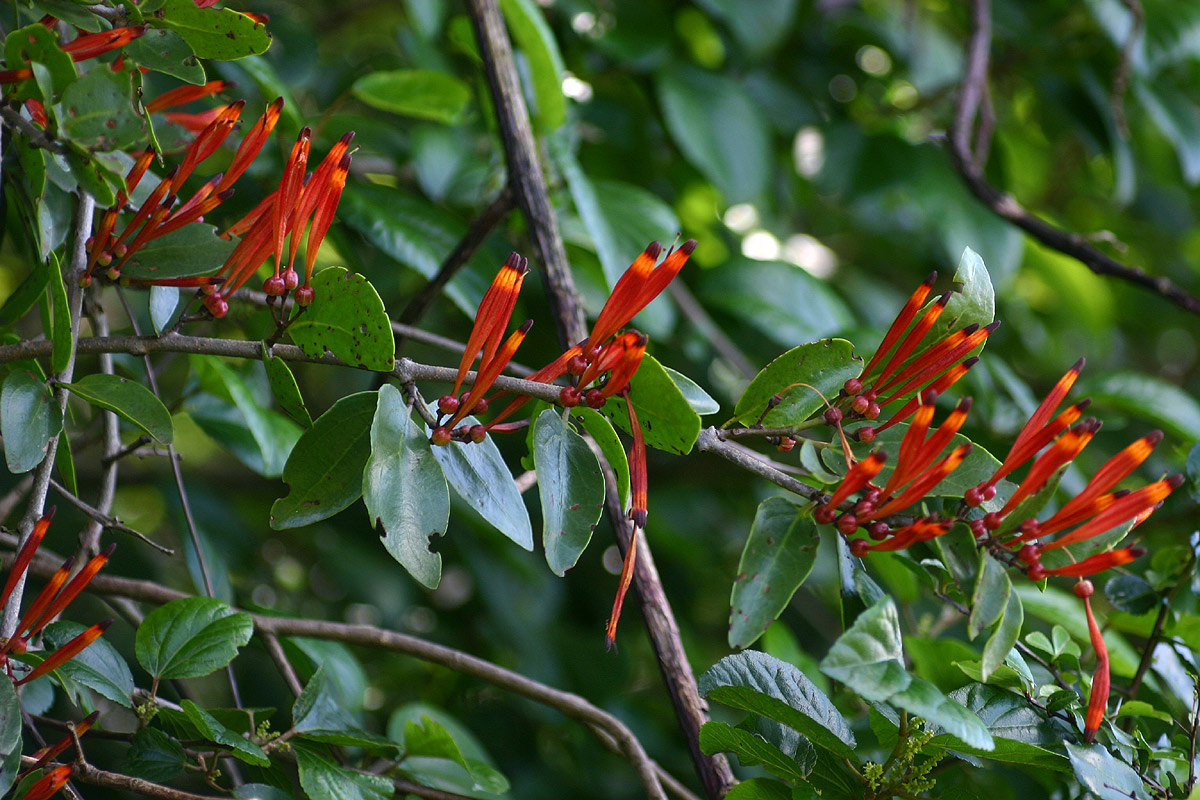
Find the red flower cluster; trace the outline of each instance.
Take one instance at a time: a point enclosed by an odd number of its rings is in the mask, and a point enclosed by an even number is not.
[[[48,673],[75,656],[99,637],[113,623],[111,619],[92,626],[70,640],[21,678],[16,677],[7,655],[25,653],[31,639],[58,616],[85,587],[108,560],[116,546],[111,544],[104,552],[92,559],[68,582],[74,559],[69,557],[24,612],[12,637],[0,643],[0,658],[16,686],[32,681]],[[26,572],[54,516],[53,506],[35,525],[31,534],[19,551],[0,596],[0,608],[5,605],[20,579]]]

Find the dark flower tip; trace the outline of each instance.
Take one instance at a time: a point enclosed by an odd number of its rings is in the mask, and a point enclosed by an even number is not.
[[[519,328],[520,333],[524,334],[529,332],[528,331],[532,328],[534,320],[530,319],[524,322]]]
[[[662,245],[656,241],[652,241],[645,249],[645,254],[654,259],[658,258],[662,251]]]
[[[117,547],[116,543],[112,543],[101,552],[101,555],[106,558],[110,557]]]
[[[1176,474],[1166,479],[1167,485],[1173,490],[1177,488],[1183,484],[1185,480],[1185,476],[1182,474]]]
[[[45,509],[42,518],[47,522],[51,522],[55,516],[57,508],[56,505],[51,505]],[[1161,440],[1161,432],[1159,436]]]
[[[927,286],[932,286],[936,280],[938,276],[937,271],[933,271],[924,279],[923,284]]]
[[[1163,433],[1159,430],[1155,430],[1146,436],[1145,440],[1151,447],[1155,446],[1161,442],[1163,438]]]
[[[696,240],[692,239],[688,239],[679,249],[689,256],[693,252],[698,244]]]

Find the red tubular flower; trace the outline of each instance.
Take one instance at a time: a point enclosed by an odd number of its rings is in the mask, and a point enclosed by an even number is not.
[[[88,562],[62,590],[42,613],[35,616],[31,610],[26,612],[18,626],[18,630],[27,630],[26,640],[35,635],[60,614],[82,591],[109,559],[116,545],[112,544]]]
[[[862,372],[863,377],[869,376],[882,359],[891,349],[909,326],[924,303],[937,277],[937,271],[931,273],[910,297],[887,331],[880,345]],[[858,394],[858,389],[852,391],[847,387],[847,394]]]
[[[481,404],[483,397],[514,355],[533,324],[533,320],[527,320],[512,334],[490,359],[481,362],[471,389],[460,398],[457,409],[448,422],[443,427],[452,429]]]
[[[627,392],[630,381],[643,360],[648,340],[646,335],[636,331],[629,331],[613,343],[619,348],[619,356],[609,368],[609,376],[599,391],[598,397],[603,400],[622,392]]]
[[[44,104],[39,100],[32,98],[25,99],[25,105],[30,115],[31,121],[40,128],[46,129],[49,123],[45,110]],[[0,84],[5,83],[1,79]]]
[[[66,643],[34,668],[29,674],[14,682],[17,686],[34,680],[50,672],[68,661],[100,637],[113,621],[109,619],[88,628]]]
[[[878,394],[880,387],[886,385],[889,379],[901,367],[921,342],[940,316],[954,292],[947,292],[939,297],[898,344],[895,351],[882,365],[882,371],[868,392],[868,396]]]
[[[853,549],[871,551],[896,551],[910,547],[920,542],[927,541],[947,533],[953,525],[953,520],[942,519],[933,517],[919,519],[908,525],[898,529],[881,542],[868,542],[864,540],[855,540],[864,543]]]
[[[352,156],[347,153],[339,159],[337,166],[333,168],[330,178],[324,182],[324,191],[318,196],[317,205],[310,228],[306,245],[304,285],[310,283],[317,255],[326,233],[332,223],[335,212],[346,183]]]
[[[1146,552],[1143,548],[1133,547],[1126,547],[1095,554],[1076,563],[1056,568],[1042,568],[1043,575],[1053,575],[1063,577],[1087,577],[1109,569],[1127,564],[1142,556]]]
[[[74,725],[74,736],[69,734],[53,745],[41,748],[33,753],[33,757],[37,759],[35,763],[23,772],[21,777],[43,767],[62,753],[73,744],[76,738],[82,737],[98,719],[100,713],[98,710],[91,713],[81,721]]]
[[[915,391],[933,375],[940,375],[951,367],[961,358],[984,343],[989,335],[1000,326],[999,320],[981,328],[973,324],[947,337],[930,348],[915,359],[884,385],[878,387],[880,394],[890,391],[890,395],[879,403],[885,405],[900,397]]]
[[[283,176],[280,183],[278,199],[273,208],[273,236],[275,263],[275,276],[279,276],[282,269],[283,242],[287,232],[287,223],[291,211],[295,208],[303,183],[311,139],[311,130],[306,126],[301,131],[284,168]]]
[[[224,174],[224,178],[215,189],[219,192],[230,188],[255,159],[279,120],[284,102],[281,96],[271,103],[245,136],[238,148],[229,167]]]
[[[5,606],[13,590],[28,568],[56,512],[56,507],[52,506],[47,508],[43,515],[35,524],[29,536],[18,552],[6,582],[0,593],[0,607]]]
[[[881,432],[903,421],[913,414],[920,404],[920,395],[929,392],[933,392],[940,396],[960,379],[979,361],[979,357],[972,357],[953,367],[944,373],[919,394],[911,398],[885,423],[877,427],[864,427],[855,431],[855,436],[861,441],[870,442]],[[900,395],[894,394],[880,405],[885,405]]]
[[[95,57],[124,46],[143,35],[148,28],[144,25],[119,27],[110,30],[81,36],[72,41],[61,46],[62,50],[70,55],[77,62]]]
[[[197,166],[213,154],[224,142],[236,124],[245,105],[244,99],[212,111],[216,113],[212,119],[199,133],[196,138],[186,151],[182,162],[172,184],[173,191],[178,192]]]
[[[1084,736],[1085,742],[1092,743],[1101,724],[1110,691],[1110,669],[1108,651],[1090,604],[1090,598],[1094,590],[1092,583],[1086,580],[1082,580],[1074,586],[1074,593],[1083,600],[1088,623],[1089,636],[1097,657],[1096,669],[1093,674],[1087,710],[1085,717]]]
[[[1184,477],[1180,474],[1152,483],[1115,500],[1106,508],[1084,524],[1048,543],[1041,545],[1041,551],[1053,550],[1092,538],[1152,510],[1183,483]]]
[[[477,357],[483,354],[483,361],[488,360],[498,348],[513,311],[525,277],[528,272],[528,260],[513,251],[496,275],[481,301],[459,367],[455,382],[450,396],[456,398],[468,372]]]
[[[59,766],[42,776],[29,790],[21,800],[46,800],[55,794],[68,782],[76,767],[74,764]]]
[[[629,515],[633,522],[630,541],[625,554],[619,584],[606,630],[606,652],[615,647],[615,638],[624,599],[633,578],[636,562],[639,532],[645,527],[647,519],[648,479],[644,436],[629,394],[626,390],[623,394],[626,401],[633,441],[629,454],[631,489],[631,509]]]
[[[998,520],[1008,515],[1026,499],[1041,489],[1052,476],[1062,467],[1069,463],[1084,449],[1101,427],[1101,423],[1093,418],[1088,418],[1070,430],[1060,438],[1044,453],[1033,462],[1027,474],[999,512],[989,513],[988,518]],[[993,528],[998,527],[998,523],[987,527]]]
[[[855,493],[869,484],[879,473],[883,468],[887,459],[887,454],[881,450],[877,450],[864,459],[855,463],[848,471],[830,498],[829,502],[818,507],[815,514],[817,521],[826,524],[832,521],[832,516],[836,511],[837,507]]]
[[[915,478],[904,491],[893,499],[883,498],[874,512],[858,516],[862,523],[878,519],[897,513],[919,501],[951,473],[960,466],[972,450],[972,445],[968,443],[958,447],[940,461]]]
[[[567,373],[568,364],[572,358],[581,356],[582,350],[581,345],[576,345],[564,352],[549,364],[530,374],[526,379],[535,382],[550,384]],[[490,422],[485,427],[489,430],[495,430],[503,420],[508,418],[532,398],[526,395],[520,395],[515,398]]]
[[[168,91],[146,104],[145,108],[148,113],[156,113],[171,108],[189,103],[199,99],[229,90],[236,87],[236,83],[223,80],[214,80],[199,86],[185,85]]]
[[[63,564],[51,577],[43,588],[24,612],[13,635],[0,649],[0,654],[10,652],[23,652],[27,647],[28,641],[33,634],[19,635],[25,632],[37,621],[67,580],[74,562],[74,557],[70,557]]]
[[[207,286],[220,286],[225,282],[225,278],[220,276],[193,276],[195,277],[142,279],[121,279],[131,285],[146,286],[160,286],[182,288],[199,288]]]

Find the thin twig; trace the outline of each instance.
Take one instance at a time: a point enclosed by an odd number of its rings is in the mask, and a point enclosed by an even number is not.
[[[1197,551],[1192,549],[1189,558],[1176,582],[1160,599],[1160,606],[1151,632],[1144,647],[1142,655],[1127,692],[1127,700],[1135,700],[1146,674],[1154,659],[1154,652],[1161,637],[1168,613],[1175,599],[1182,589],[1190,583],[1197,564]]]
[[[695,446],[698,451],[714,453],[739,466],[807,499],[816,501],[821,499],[826,495],[821,490],[789,476],[767,463],[762,457],[734,443],[723,441],[718,430],[713,426],[701,430]]]
[[[25,137],[32,146],[60,154],[68,153],[68,148],[26,119],[13,107],[5,104],[0,106],[0,120],[3,124]]]
[[[1133,52],[1141,37],[1144,27],[1144,10],[1139,0],[1120,0],[1121,4],[1130,12],[1132,20],[1126,39],[1121,48],[1118,63],[1113,75],[1110,105],[1115,125],[1120,136],[1128,138],[1129,134],[1124,101],[1132,70]]]
[[[264,645],[292,694],[296,697],[300,696],[303,691],[303,687],[294,668],[289,661],[277,636],[272,633],[261,633]]]
[[[715,322],[692,293],[681,280],[676,279],[668,285],[668,291],[685,316],[704,336],[712,345],[714,350],[723,357],[745,378],[752,378],[758,371],[746,356]]]
[[[87,557],[94,556],[100,552],[100,537],[105,527],[121,530],[171,554],[169,549],[161,547],[140,533],[124,525],[110,514],[115,501],[118,475],[118,460],[113,457],[121,448],[118,417],[114,411],[101,410],[104,452],[100,482],[100,494],[95,508],[87,507],[80,499],[69,495],[64,488],[54,484],[56,489],[71,501],[80,501],[75,504],[92,518],[82,535],[81,549]],[[92,303],[90,316],[94,329],[99,337],[108,336],[110,332],[107,315],[100,303]],[[98,360],[101,373],[110,375],[114,374],[113,354],[101,354]]]
[[[51,478],[50,485],[62,497],[85,514],[101,528],[107,528],[119,531],[135,537],[144,543],[167,555],[174,555],[175,551],[150,539],[144,534],[128,526],[115,517],[105,513],[99,509],[93,507],[73,494],[65,487]]]
[[[106,466],[110,463],[118,461],[130,455],[137,453],[146,445],[153,441],[152,437],[146,435],[142,435],[125,446],[103,457],[101,463]]]
[[[983,175],[982,153],[972,153],[970,146],[971,127],[987,81],[988,47],[990,43],[990,5],[988,0],[973,0],[972,8],[973,30],[967,49],[967,63],[955,118],[955,125],[950,134],[947,148],[952,165],[972,193],[993,213],[1015,225],[1048,247],[1076,259],[1096,274],[1116,278],[1150,290],[1188,312],[1200,315],[1200,299],[1182,288],[1165,276],[1154,276],[1139,268],[1123,264],[1093,247],[1088,236],[1057,227],[1029,212],[1013,197],[990,184]]]
[[[438,271],[416,295],[412,297],[396,319],[398,323],[410,326],[415,325],[441,293],[453,276],[468,263],[491,232],[508,214],[514,208],[514,199],[512,190],[506,185],[500,193],[479,215],[472,223],[461,241],[442,262]],[[402,350],[405,338],[401,337],[397,342],[397,353]]]

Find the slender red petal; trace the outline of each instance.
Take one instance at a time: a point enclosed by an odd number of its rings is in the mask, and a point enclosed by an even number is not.
[[[154,150],[147,149],[138,155],[125,180],[125,193],[119,198],[118,205],[123,205],[139,184],[155,157]]]
[[[95,57],[115,49],[122,47],[143,35],[147,29],[144,25],[113,28],[107,31],[81,36],[70,42],[62,45],[61,49],[70,55],[77,62]]]
[[[311,225],[306,244],[305,267],[305,284],[310,281],[321,244],[331,224],[348,176],[351,156],[347,154],[342,157],[338,166],[334,169],[325,192],[320,198]]]
[[[885,551],[889,552],[904,549],[920,542],[929,540],[945,534],[949,531],[953,524],[952,520],[926,518],[917,520],[911,524],[899,529],[886,539],[868,545],[867,549],[873,551]]]
[[[878,387],[886,384],[891,375],[899,369],[925,337],[940,316],[954,292],[948,292],[939,297],[905,336],[898,345],[895,351],[884,364],[880,375],[874,384],[874,391],[878,391]]]
[[[24,775],[41,768],[54,759],[72,745],[76,738],[82,737],[98,719],[100,713],[98,710],[92,712],[81,721],[74,726],[74,736],[69,734],[61,739],[55,744],[38,750],[32,755],[38,760],[21,774]]]
[[[222,80],[214,80],[198,86],[190,85],[181,86],[166,92],[146,104],[145,108],[148,113],[156,113],[163,110],[192,102],[201,98],[229,90],[237,86],[233,82]]]
[[[881,471],[886,462],[887,456],[883,450],[876,450],[866,458],[854,464],[849,470],[831,497],[828,506],[836,507],[865,486]]]
[[[648,475],[644,434],[628,391],[622,393],[625,399],[632,437],[632,446],[629,456],[631,491],[631,504],[630,517],[637,528],[645,529],[648,512]]]
[[[172,184],[173,191],[178,192],[198,165],[210,156],[221,146],[235,125],[245,104],[243,99],[232,104],[214,109],[216,115],[197,136],[185,153]],[[173,118],[169,113],[167,118]]]
[[[606,340],[612,335],[627,321],[632,318],[632,314],[626,316],[625,311],[654,268],[662,249],[658,242],[652,242],[634,261],[618,280],[594,324],[589,338],[584,342],[583,349],[585,353],[593,346]]]
[[[23,69],[5,70],[0,70],[0,85],[19,83],[32,78],[33,73],[31,68],[21,68]]]
[[[74,562],[74,557],[70,557],[64,563],[51,577],[40,592],[25,610],[14,632],[13,638],[5,645],[4,650],[14,643],[17,638],[24,638],[28,641],[29,635],[21,637],[25,632],[29,631],[52,601],[67,580]]]
[[[115,544],[108,546],[102,553],[92,558],[71,580],[29,630],[29,635],[34,635],[61,613],[87,585],[101,568],[105,565],[115,548]]]
[[[1000,324],[997,320],[986,327],[978,329],[974,326],[969,326],[954,334],[920,355],[891,380],[887,387],[880,387],[879,392],[889,391],[893,393],[879,404],[885,405],[897,398],[914,391],[933,376],[941,374],[961,358],[981,345]],[[901,387],[893,389],[900,381],[907,381]]]
[[[1077,528],[1042,546],[1042,551],[1053,550],[1094,537],[1140,515],[1160,503],[1176,488],[1183,483],[1182,475],[1177,475],[1152,483],[1118,499],[1090,520]]]
[[[949,370],[919,393],[908,401],[885,423],[875,428],[877,434],[903,421],[913,414],[919,404],[919,395],[928,391],[935,391],[939,396],[960,379],[979,361],[979,357],[972,357]],[[891,402],[898,395],[894,395],[885,402]]]
[[[1028,439],[1037,434],[1054,414],[1058,407],[1077,379],[1085,363],[1085,358],[1080,358],[1059,380],[1039,405],[1016,438],[1010,451],[1016,450]]]
[[[1107,647],[1090,605],[1090,598],[1084,597],[1084,603],[1088,622],[1089,636],[1097,657],[1097,663],[1092,680],[1087,711],[1085,717],[1084,736],[1086,743],[1092,743],[1101,724],[1110,691],[1110,668]]]
[[[1132,443],[1105,463],[1093,476],[1083,491],[1066,503],[1050,518],[1042,526],[1043,533],[1049,533],[1074,523],[1063,521],[1072,519],[1080,510],[1090,507],[1094,501],[1114,487],[1123,480],[1147,458],[1163,437],[1162,431],[1155,431]]]
[[[887,331],[881,343],[861,374],[864,377],[868,376],[881,360],[892,348],[896,342],[908,327],[925,301],[938,274],[933,271],[910,297]]]
[[[195,277],[143,279],[126,279],[132,285],[163,286],[167,287],[190,288],[196,288],[213,285],[222,285],[227,280],[221,276],[197,276]]]
[[[639,368],[644,356],[648,339],[647,335],[632,331],[635,335],[633,343],[626,345],[623,349],[621,358],[611,369],[609,376],[601,391],[602,396],[606,398],[627,390],[630,381]]]
[[[898,451],[895,468],[882,492],[882,497],[888,497],[927,468],[930,462],[919,460],[928,430],[935,412],[935,406],[930,402],[919,407],[910,426],[903,437]]]
[[[67,662],[101,636],[114,620],[110,619],[90,627],[66,643],[49,656],[28,674],[15,682],[17,686],[37,679]]]
[[[102,218],[100,226],[93,238],[86,270],[87,275],[92,274],[102,253],[106,250],[118,216],[117,210],[113,208],[106,212]]]
[[[633,579],[636,562],[637,546],[637,541],[640,529],[635,525],[632,529],[629,545],[625,554],[619,583],[606,629],[606,652],[612,650],[616,645],[615,639],[624,599]]]
[[[76,768],[74,764],[59,766],[44,775],[30,787],[29,791],[23,796],[22,800],[46,800],[60,790],[69,780],[71,775]]]
[[[1134,547],[1126,547],[1093,555],[1079,562],[1061,567],[1044,569],[1046,574],[1067,577],[1087,577],[1106,570],[1132,562],[1145,553],[1145,549]]]
[[[946,477],[961,465],[972,449],[972,445],[968,443],[957,448],[912,482],[899,496],[886,502],[869,515],[860,515],[859,519],[864,522],[882,518],[898,512],[910,506],[924,497]]]
[[[526,380],[550,384],[566,373],[568,363],[570,359],[581,354],[581,345],[576,345],[565,351],[552,362],[527,376]],[[486,427],[490,430],[516,411],[531,399],[528,395],[519,395],[493,419]]]
[[[280,96],[268,106],[264,113],[244,137],[235,154],[217,190],[222,191],[232,186],[251,164],[261,150],[279,120],[284,102]]]
[[[56,507],[52,506],[47,508],[43,515],[35,524],[29,536],[22,545],[16,557],[4,586],[0,593],[0,607],[4,607],[17,583],[24,574],[32,560],[55,514]]]
[[[1008,515],[1023,501],[1041,489],[1059,468],[1070,462],[1086,447],[1100,427],[1099,422],[1094,420],[1086,421],[1067,432],[1049,449],[1034,461],[1028,473],[1007,501],[999,513],[1001,517]]]
[[[301,131],[285,166],[277,200],[273,207],[274,252],[275,258],[275,275],[279,275],[283,267],[282,260],[283,242],[287,232],[286,222],[290,219],[290,213],[294,207],[303,182],[311,139],[311,130],[306,126]]]
[[[459,407],[446,426],[452,428],[470,414],[512,358],[533,324],[533,320],[526,320],[506,341],[489,362],[481,362],[474,382],[464,402],[460,401]]]
[[[474,323],[461,359],[452,394],[457,395],[471,366],[497,328],[502,332],[507,327],[515,301],[528,269],[528,261],[514,251],[496,275],[481,301],[476,314]],[[514,302],[509,302],[510,296]],[[506,308],[508,313],[503,313]]]
[[[1027,461],[1079,418],[1090,403],[1090,399],[1086,399],[1069,407],[1043,427],[1011,448],[1000,468],[988,480],[985,485],[993,486]]]
[[[130,221],[116,240],[115,244],[119,245],[127,240],[130,235],[142,225],[159,206],[170,190],[174,179],[177,174],[178,167],[171,170],[158,184],[138,209]]]
[[[955,435],[963,425],[973,403],[972,398],[967,397],[961,399],[952,412],[947,417],[933,434],[928,438],[923,446],[918,460],[930,464],[950,443]]]
[[[220,234],[221,238],[230,239],[234,236],[241,236],[247,233],[265,213],[269,219],[278,194],[277,190],[268,195],[253,209],[224,232]]]

